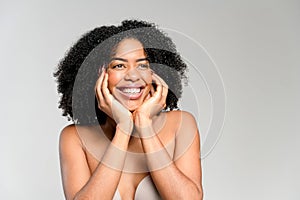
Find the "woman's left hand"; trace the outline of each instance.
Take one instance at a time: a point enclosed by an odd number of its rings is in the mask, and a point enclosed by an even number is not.
[[[152,87],[150,92],[141,106],[135,110],[133,114],[134,122],[137,127],[144,127],[150,125],[151,125],[153,116],[157,115],[166,105],[166,100],[168,92],[168,86],[163,79],[158,76],[157,74],[153,73],[152,77],[157,86],[155,92],[153,86],[150,87]]]

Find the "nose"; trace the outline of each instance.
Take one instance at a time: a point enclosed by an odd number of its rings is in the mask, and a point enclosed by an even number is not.
[[[139,80],[140,78],[140,74],[136,68],[133,68],[129,70],[126,74],[124,79],[127,81],[131,81],[134,82]]]

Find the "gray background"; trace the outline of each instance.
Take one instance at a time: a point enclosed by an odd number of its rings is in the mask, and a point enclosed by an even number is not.
[[[206,200],[241,200],[264,199],[280,200],[284,199],[295,200],[300,199],[299,184],[300,177],[299,142],[300,81],[299,77],[300,51],[300,2],[288,0],[276,1],[259,0],[249,1],[234,0],[192,1],[110,1],[75,1],[52,1],[0,1],[0,60],[1,112],[0,159],[0,199],[64,199],[61,185],[58,152],[58,139],[60,130],[68,123],[57,108],[58,95],[52,74],[57,64],[69,47],[85,32],[97,26],[105,24],[117,24],[125,18],[136,18],[152,21],[163,27],[174,29],[184,33],[203,45],[216,63],[224,82],[227,98],[225,123],[220,139],[212,152],[202,160],[203,168],[203,184]],[[201,114],[203,121],[203,128],[207,127],[207,109]]]

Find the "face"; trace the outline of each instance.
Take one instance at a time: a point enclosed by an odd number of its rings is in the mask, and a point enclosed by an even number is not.
[[[108,75],[108,87],[113,96],[130,111],[133,111],[139,107],[143,102],[149,93],[150,91],[152,80],[152,75],[150,67],[144,50],[142,44],[138,40],[134,39],[124,39],[118,44],[116,48],[113,52],[107,71]]]

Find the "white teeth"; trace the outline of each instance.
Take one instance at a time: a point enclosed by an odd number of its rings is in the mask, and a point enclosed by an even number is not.
[[[127,93],[133,94],[138,93],[142,90],[139,88],[124,88],[123,87],[122,92]]]

